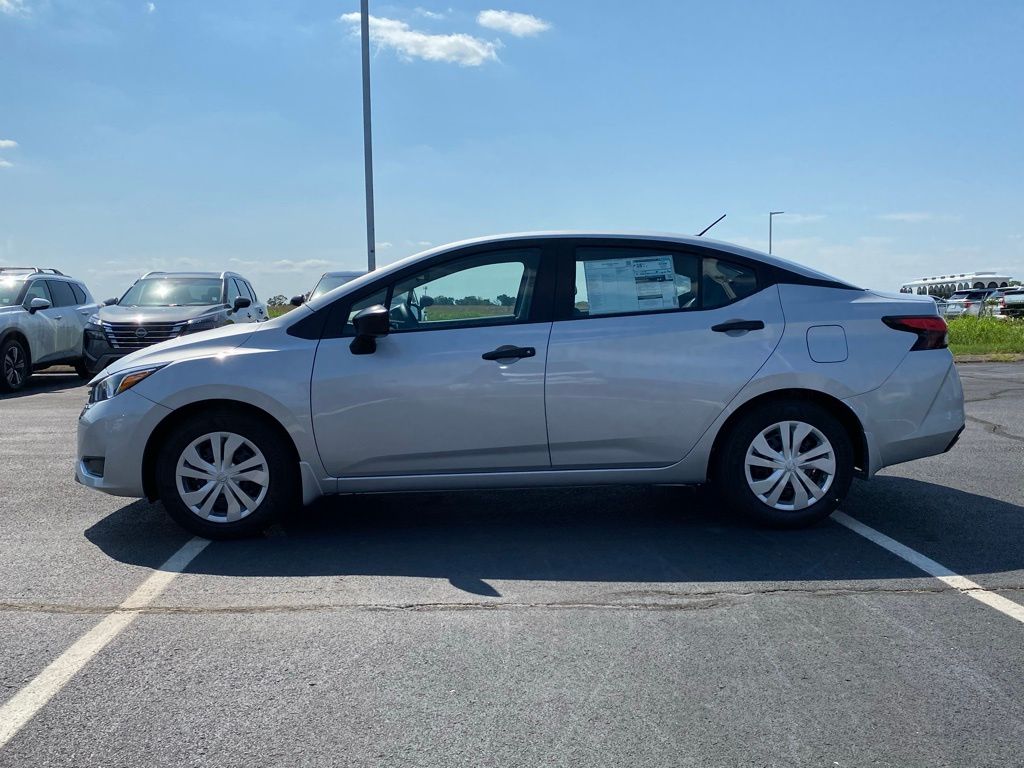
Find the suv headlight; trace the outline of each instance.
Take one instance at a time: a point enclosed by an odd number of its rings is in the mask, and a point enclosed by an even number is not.
[[[105,338],[101,321],[98,314],[93,314],[88,319],[85,328],[85,333],[87,337],[96,340],[101,340]]]
[[[226,313],[219,312],[217,313],[198,317],[188,321],[182,331],[183,334],[186,334],[209,330],[219,327],[225,323],[226,319]]]
[[[101,402],[109,399],[133,387],[163,367],[165,365],[158,365],[145,368],[124,371],[109,375],[98,382],[90,389],[89,404]]]

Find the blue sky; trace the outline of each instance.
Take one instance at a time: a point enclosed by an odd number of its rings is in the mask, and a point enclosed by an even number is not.
[[[378,260],[384,264],[428,246],[481,234],[547,228],[588,228],[696,232],[726,211],[715,237],[767,249],[767,210],[788,211],[775,220],[775,253],[870,287],[895,290],[902,279],[969,269],[1002,269],[1024,278],[1024,2],[1010,2],[744,2],[503,0],[390,3],[371,1],[375,42],[373,68]],[[262,294],[298,293],[327,268],[357,268],[365,262],[358,37],[353,36],[358,2],[0,0],[0,262],[53,265],[84,278],[98,296],[118,294],[144,269],[235,268],[251,277]]]

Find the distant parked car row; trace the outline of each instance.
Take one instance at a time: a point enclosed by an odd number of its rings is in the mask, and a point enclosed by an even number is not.
[[[234,272],[150,272],[138,279],[120,299],[112,298],[99,305],[83,283],[55,269],[32,267],[0,267],[0,391],[14,392],[25,385],[32,373],[59,364],[71,365],[82,378],[88,378],[128,353],[186,334],[215,328],[231,323],[260,322],[269,318],[265,304],[259,300],[249,281]]]
[[[940,313],[949,320],[964,316],[972,316],[1019,317],[1024,316],[1024,288],[1014,287],[1012,288],[959,290],[953,293],[948,300],[937,300]]]

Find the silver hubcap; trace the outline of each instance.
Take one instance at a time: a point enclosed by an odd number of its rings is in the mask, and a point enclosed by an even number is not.
[[[783,511],[796,511],[807,508],[821,499],[831,487],[835,476],[836,464],[834,449],[823,433],[811,425],[800,421],[784,421],[769,426],[757,435],[747,450],[745,461],[746,479],[751,490],[762,502],[775,509]]]
[[[200,518],[209,522],[228,523],[237,521],[251,514],[265,498],[269,485],[269,469],[265,458],[256,445],[242,436],[229,432],[212,432],[196,439],[181,453],[176,468],[176,483],[178,492],[185,505]]]
[[[24,378],[26,367],[26,363],[25,356],[20,346],[16,344],[12,344],[5,353],[3,364],[3,371],[7,384],[13,388],[19,386],[22,382]]]

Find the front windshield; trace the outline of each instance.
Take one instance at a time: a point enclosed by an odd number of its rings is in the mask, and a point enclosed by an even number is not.
[[[358,274],[351,274],[347,275],[326,275],[321,278],[310,295],[310,299],[316,298],[344,284],[349,282],[359,276]]]
[[[150,307],[155,306],[200,306],[223,303],[222,294],[222,281],[218,278],[161,277],[141,279],[128,290],[118,303],[122,306]]]
[[[24,281],[7,278],[8,279],[0,279],[0,306],[11,306],[16,304],[22,288]]]

